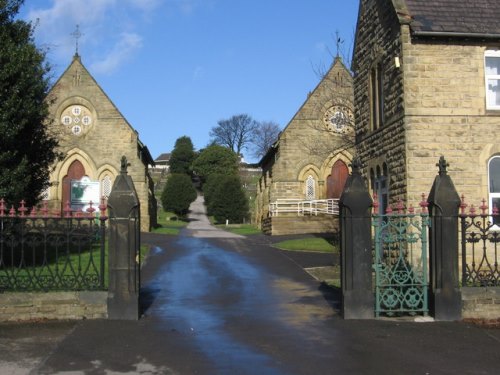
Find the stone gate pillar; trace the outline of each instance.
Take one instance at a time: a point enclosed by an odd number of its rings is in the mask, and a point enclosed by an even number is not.
[[[460,198],[446,169],[448,165],[443,156],[441,156],[438,164],[439,172],[435,179],[428,198],[431,225],[429,230],[430,236],[429,260],[430,280],[430,311],[436,320],[448,321],[461,319],[461,293],[459,288],[458,257],[459,248],[458,217]]]
[[[372,287],[372,266],[373,262],[372,251],[371,222],[371,209],[373,202],[360,172],[361,164],[358,158],[354,158],[352,165],[352,172],[346,181],[344,189],[339,201],[340,217],[341,247],[342,312],[345,319],[374,319],[374,293]]]
[[[140,314],[139,307],[140,267],[139,259],[140,253],[140,203],[132,179],[127,173],[128,164],[124,155],[121,160],[121,171],[114,183],[108,200],[109,218],[109,249],[108,254],[109,276],[108,303],[108,319],[138,320]]]

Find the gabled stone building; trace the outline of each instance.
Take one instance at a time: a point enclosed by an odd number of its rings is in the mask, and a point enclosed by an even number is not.
[[[498,0],[461,1],[457,0],[361,0],[357,25],[353,58],[356,135],[357,148],[372,191],[377,193],[381,209],[400,198],[408,204],[416,205],[421,199],[421,193],[428,193],[437,170],[436,163],[442,154],[449,163],[449,172],[459,193],[465,195],[470,203],[477,203],[483,197],[500,207],[500,37],[500,8]]]
[[[148,164],[155,164],[147,148],[140,140],[138,134],[127,121],[81,62],[80,56],[76,53],[71,63],[48,94],[51,126],[60,143],[59,147],[64,159],[56,164],[50,176],[51,186],[46,193],[51,209],[63,211],[68,202],[74,210],[81,210],[86,208],[90,199],[98,206],[100,196],[109,197],[115,177],[120,173],[121,156],[125,156],[129,164],[128,173],[133,180],[141,205],[141,230],[148,231],[156,222],[156,203],[153,192],[153,185],[148,170]]]
[[[256,198],[255,221],[267,234],[312,233],[330,232],[336,229],[337,223],[333,212],[348,174],[349,163],[352,159],[353,133],[353,96],[352,75],[338,56],[326,74],[285,128],[280,134],[277,140],[259,163],[262,170],[262,176],[259,181]]]

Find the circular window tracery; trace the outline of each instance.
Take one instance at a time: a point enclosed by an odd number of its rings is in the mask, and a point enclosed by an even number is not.
[[[71,105],[66,108],[62,113],[60,119],[61,125],[65,126],[70,133],[76,136],[80,136],[86,133],[89,129],[93,123],[93,119],[91,111],[86,107],[82,105]]]
[[[328,130],[337,132],[342,133],[347,131],[352,124],[352,114],[347,108],[343,108],[339,106],[333,106],[328,109],[325,113],[323,119],[324,123]]]

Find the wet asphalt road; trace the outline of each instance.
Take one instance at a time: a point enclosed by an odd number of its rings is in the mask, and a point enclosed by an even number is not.
[[[272,375],[333,374],[497,374],[500,363],[500,330],[484,329],[462,323],[422,323],[377,320],[363,321],[344,321],[338,315],[338,296],[323,287],[304,271],[302,267],[283,253],[269,246],[270,237],[258,236],[245,238],[217,230],[209,225],[199,201],[192,207],[192,221],[179,237],[143,233],[142,241],[152,247],[142,272],[143,284],[141,299],[145,315],[138,321],[111,321],[107,320],[0,325],[0,374],[268,374]]]

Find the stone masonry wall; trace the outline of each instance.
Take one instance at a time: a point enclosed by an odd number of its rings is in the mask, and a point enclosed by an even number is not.
[[[403,113],[403,87],[402,70],[395,65],[395,58],[401,56],[401,37],[398,19],[389,0],[368,0],[362,2],[358,22],[353,67],[355,71],[354,86],[356,132],[357,151],[364,166],[363,172],[368,181],[370,170],[376,171],[377,167],[381,169],[384,163],[388,166],[388,175],[390,198],[392,202],[398,198],[405,199],[407,178],[406,166],[405,127]],[[383,75],[383,117],[381,126],[377,129],[372,129],[370,116],[371,112],[370,103],[370,70],[377,64],[381,64]]]
[[[103,171],[109,171],[114,179],[120,171],[121,156],[125,156],[130,164],[127,171],[134,183],[141,205],[141,229],[149,232],[151,219],[148,211],[149,189],[147,174],[147,166],[140,158],[138,146],[138,135],[85,68],[82,64],[79,57],[75,57],[73,61],[54,86],[49,95],[51,116],[54,120],[52,126],[60,141],[60,150],[67,158],[74,154],[86,167],[86,172],[92,180],[97,180]],[[82,135],[76,136],[70,132],[72,128],[61,124],[60,119],[61,114],[69,105],[82,105],[92,113],[92,121],[89,130]],[[61,161],[56,167],[50,179],[54,183],[50,193],[50,199],[55,200],[56,207],[60,202],[62,195],[62,179],[65,173],[64,162],[66,170],[70,161]]]
[[[487,43],[475,44],[470,41],[453,41],[449,39],[421,40],[412,38],[409,27],[404,20],[399,20],[389,0],[367,0],[362,2],[354,56],[356,137],[361,160],[365,165],[364,173],[368,178],[370,170],[387,163],[389,182],[389,199],[392,204],[399,198],[415,206],[420,202],[422,193],[428,194],[437,171],[436,163],[442,154],[450,164],[448,170],[459,193],[465,195],[468,203],[478,205],[482,198],[488,198],[487,162],[492,156],[500,153],[498,138],[500,127],[500,111],[486,111],[485,98],[484,53],[488,47]],[[378,61],[382,63],[384,76],[384,118],[382,127],[376,130],[370,129],[370,98],[369,94],[370,68]],[[399,58],[400,68],[395,65],[395,57]]]
[[[50,292],[46,293],[42,292],[38,293],[0,293],[0,322],[38,320],[42,319],[53,320],[96,319],[103,319],[107,318],[107,292],[92,292]]]
[[[500,111],[486,111],[484,61],[485,45],[471,45],[428,43],[413,42],[405,44],[403,63],[405,67],[405,101],[406,105],[408,192],[411,201],[417,200],[420,193],[429,191],[438,168],[434,165],[443,154],[450,165],[448,170],[458,192],[465,195],[468,204],[479,205],[482,198],[488,199],[488,172],[487,165],[489,158],[499,153]]]
[[[256,213],[256,223],[263,223],[263,219],[267,217],[269,203],[281,199],[305,199],[305,179],[311,174],[315,180],[316,199],[325,199],[327,191],[326,181],[336,160],[341,160],[348,166],[352,158],[353,151],[351,147],[353,138],[353,129],[344,133],[335,132],[328,129],[325,121],[329,108],[341,108],[352,116],[353,110],[353,94],[352,77],[349,71],[342,62],[340,58],[336,58],[329,70],[314,90],[308,94],[307,99],[280,135],[277,148],[273,149],[263,167],[263,176],[261,180],[261,185],[256,198],[259,202]]]
[[[327,130],[323,117],[330,106],[338,105],[353,111],[352,96],[352,79],[349,72],[340,60],[336,60],[332,67],[312,93],[308,95],[307,99],[284,130],[280,137],[279,152],[272,169],[273,182],[293,183],[298,181],[301,171],[309,166],[313,168],[319,176],[317,181],[324,181],[329,173],[327,166],[333,157],[332,153],[345,149],[347,142],[353,138],[348,134],[337,133]],[[288,198],[273,192],[271,199]],[[303,191],[296,192],[303,196]],[[318,195],[318,199],[324,198]]]
[[[490,287],[486,288],[461,288],[463,306],[462,309],[462,319],[474,319],[491,320],[500,319],[500,287]]]

